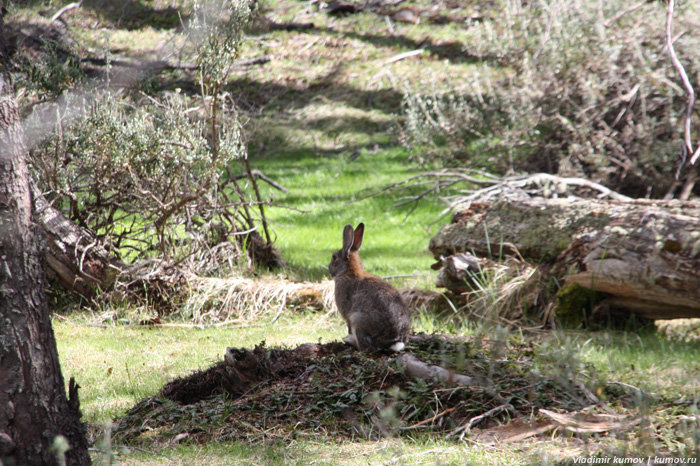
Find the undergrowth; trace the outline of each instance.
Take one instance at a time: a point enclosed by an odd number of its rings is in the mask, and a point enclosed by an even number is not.
[[[446,89],[437,75],[427,92],[408,83],[404,88],[402,138],[408,147],[434,147],[433,152],[452,164],[466,165],[504,173],[509,171],[544,172],[588,178],[634,197],[663,197],[671,187],[675,171],[681,162],[679,149],[686,98],[665,47],[664,27],[665,11],[662,4],[652,2],[627,9],[627,2],[564,2],[553,0],[523,3],[518,1],[504,0],[494,3],[487,18],[471,27],[469,41],[464,43],[465,50],[478,60],[482,71],[466,77],[462,85]],[[680,32],[676,37],[674,47],[696,88],[700,59],[697,35]],[[682,18],[698,18],[697,6],[685,1],[677,13],[676,30],[688,29]],[[697,132],[699,117],[695,112],[692,126]]]

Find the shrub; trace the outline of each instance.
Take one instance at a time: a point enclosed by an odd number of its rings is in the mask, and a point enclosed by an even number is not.
[[[175,263],[186,257],[196,257],[195,252],[223,243],[228,235],[248,227],[237,222],[236,214],[237,204],[227,199],[224,191],[227,165],[246,155],[239,124],[231,110],[220,126],[219,149],[215,154],[210,149],[208,121],[196,115],[187,105],[187,98],[179,93],[172,93],[160,99],[146,98],[137,103],[125,96],[106,93],[91,104],[84,116],[68,123],[62,130],[32,152],[32,160],[39,183],[53,201],[78,223],[93,230],[122,252],[123,258],[132,263],[158,257]]]
[[[201,96],[188,96],[178,90],[153,97],[125,90],[63,95],[58,116],[59,130],[31,152],[38,184],[51,200],[72,219],[97,233],[128,263],[145,268],[147,277],[161,276],[164,267],[211,275],[238,260],[238,243],[243,237],[251,256],[273,250],[270,244],[261,244],[250,205],[258,206],[265,227],[261,201],[252,199],[237,183],[231,169],[235,160],[247,157],[237,113],[232,98],[220,91],[237,56],[243,28],[254,12],[254,2],[247,0],[194,0],[190,17],[184,32],[186,47],[198,64],[197,78]],[[38,126],[46,125],[41,118],[33,118]],[[34,131],[30,128],[29,133],[42,134],[41,127]]]
[[[659,3],[645,3],[620,15],[628,5],[620,0],[602,3],[579,0],[564,2],[552,0],[525,2],[505,0],[496,4],[487,19],[472,27],[472,40],[464,47],[481,60],[478,72],[468,77],[462,90],[434,89],[429,93],[404,92],[402,138],[406,145],[431,147],[433,152],[448,157],[451,163],[463,164],[505,172],[509,170],[539,171],[591,178],[633,196],[663,196],[671,185],[679,160],[685,102],[685,95],[665,49],[664,28],[665,10]],[[677,36],[674,46],[693,84],[697,84],[700,70],[700,42],[695,34]],[[687,3],[677,15],[697,15],[697,7]],[[699,129],[700,115],[694,114],[695,135]]]

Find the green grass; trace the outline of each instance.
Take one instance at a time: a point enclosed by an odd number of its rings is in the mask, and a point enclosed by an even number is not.
[[[635,442],[641,442],[639,448],[690,452],[693,444],[684,441],[680,419],[694,413],[690,403],[699,398],[700,366],[700,348],[695,344],[669,341],[655,332],[643,332],[639,335],[608,330],[597,332],[572,331],[534,335],[510,334],[517,341],[530,341],[539,347],[540,367],[549,374],[561,370],[559,365],[564,359],[593,364],[600,380],[637,386],[655,401],[651,412],[632,406],[630,413],[644,413],[652,424],[653,440],[642,440],[645,427],[634,427],[623,435],[597,435],[589,437],[586,443],[562,434],[549,439],[505,444],[497,448],[432,438],[420,435],[375,441],[345,439],[339,443],[335,439],[315,436],[312,432],[302,432],[286,440],[272,440],[252,445],[245,439],[205,445],[191,444],[176,445],[154,452],[118,448],[120,463],[137,465],[210,464],[407,464],[542,464],[581,455],[582,448],[590,454],[602,451],[635,452]],[[65,377],[75,376],[81,385],[81,405],[86,421],[96,426],[119,416],[141,398],[151,396],[172,379],[208,367],[218,360],[228,346],[252,346],[264,340],[270,346],[294,346],[302,342],[336,340],[344,334],[344,326],[337,315],[324,316],[312,313],[286,314],[273,323],[270,313],[256,323],[224,328],[169,327],[161,328],[135,328],[118,325],[99,327],[97,316],[90,319],[77,315],[53,320]],[[424,316],[416,322],[415,331],[444,331],[444,322]],[[454,328],[455,333],[490,332],[471,323],[469,327]],[[691,427],[687,435],[694,435]]]
[[[700,399],[700,347],[697,343],[674,341],[665,338],[652,330],[635,332],[623,332],[615,331],[570,333],[562,339],[562,335],[554,336],[554,345],[569,345],[580,360],[590,362],[600,369],[600,374],[605,380],[623,382],[633,385],[655,397],[668,399],[681,398],[687,400]]]
[[[476,449],[467,444],[461,444],[420,438],[413,441],[407,441],[400,439],[389,439],[377,442],[360,441],[337,443],[320,443],[312,440],[296,439],[285,442],[269,442],[254,448],[243,442],[229,442],[216,444],[176,446],[167,453],[168,457],[136,451],[125,457],[120,457],[120,462],[125,465],[180,465],[205,464],[209,466],[230,465],[306,465],[313,464],[323,466],[367,464],[436,465],[453,465],[458,466],[492,464],[508,465],[513,464],[524,464],[518,449],[510,448],[495,450]],[[543,442],[542,450],[552,449],[548,442]]]
[[[381,276],[407,275],[393,282],[398,286],[432,286],[435,274],[428,266],[434,261],[427,249],[429,239],[447,219],[438,217],[444,206],[434,195],[416,204],[396,208],[397,193],[385,192],[368,198],[363,196],[414,175],[424,168],[412,162],[417,156],[400,147],[394,130],[400,110],[401,86],[407,81],[415,88],[464,83],[471,74],[500,72],[474,63],[459,45],[469,43],[470,29],[456,22],[438,26],[427,22],[419,25],[394,24],[395,34],[392,38],[383,17],[369,12],[334,19],[323,13],[304,13],[306,2],[266,1],[269,16],[276,21],[313,21],[318,28],[305,33],[276,31],[252,37],[244,46],[242,60],[270,53],[274,59],[267,65],[235,70],[228,91],[251,104],[246,114],[251,164],[290,190],[284,194],[261,182],[262,195],[276,204],[266,209],[277,244],[291,268],[283,273],[296,279],[315,280],[328,276],[327,267],[332,252],[340,247],[342,226],[362,222],[367,224],[362,256],[367,270]],[[83,418],[94,426],[119,416],[137,401],[158,392],[165,383],[219,361],[227,346],[250,347],[264,340],[271,346],[337,340],[346,333],[338,315],[284,313],[274,322],[272,312],[254,322],[232,327],[167,327],[149,328],[104,324],[100,314],[53,319],[65,379],[74,376],[81,386]],[[251,445],[243,441],[201,445],[177,445],[152,453],[135,450],[120,458],[122,464],[455,464],[541,464],[601,448],[610,439],[590,438],[585,445],[563,436],[544,441],[489,447],[425,438],[342,441],[305,434],[297,438]],[[635,385],[657,398],[696,400],[700,381],[700,349],[697,344],[672,342],[652,332],[638,334],[606,331],[602,332],[571,332],[534,337],[554,355],[564,352],[594,365],[603,379]],[[140,16],[111,2],[93,0],[65,15],[79,41],[92,48],[111,47],[136,56],[154,56],[159,40],[169,37],[168,29],[158,29],[163,17],[153,18],[152,24],[139,24]],[[464,332],[484,330],[443,323],[425,312],[414,319],[414,330]],[[386,65],[386,59],[420,47],[427,50],[421,55]],[[176,72],[165,78],[147,78],[166,88],[182,86]],[[171,2],[142,2],[137,5],[167,9]],[[427,1],[405,3],[428,5]],[[466,4],[464,14],[474,8]],[[552,360],[542,366],[552,368]]]
[[[416,205],[395,207],[397,199],[393,193],[386,193],[362,199],[365,195],[379,190],[385,185],[402,180],[416,173],[416,169],[407,161],[407,154],[402,148],[373,151],[362,150],[355,160],[350,161],[347,153],[323,157],[313,157],[300,153],[277,153],[256,161],[256,165],[268,175],[289,189],[290,193],[279,193],[266,187],[266,194],[274,196],[275,203],[305,211],[301,212],[274,206],[268,209],[277,245],[292,268],[301,278],[316,279],[329,276],[327,269],[331,253],[342,246],[342,230],[345,224],[366,223],[366,232],[361,253],[366,269],[378,275],[410,275],[419,283],[429,282],[433,274],[428,266],[435,261],[427,248],[430,237],[439,227],[438,216],[444,206],[436,199],[422,200]]]
[[[156,394],[165,383],[199,369],[205,369],[222,358],[227,347],[251,347],[265,340],[270,345],[295,345],[311,341],[330,341],[344,336],[344,326],[339,318],[310,315],[287,314],[272,323],[272,314],[258,321],[234,327],[133,327],[99,324],[96,318],[72,317],[66,320],[54,318],[53,323],[65,380],[74,377],[81,386],[81,405],[86,422],[101,423],[119,416],[141,399]]]

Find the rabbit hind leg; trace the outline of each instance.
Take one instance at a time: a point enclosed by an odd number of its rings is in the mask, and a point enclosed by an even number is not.
[[[355,348],[359,349],[358,341],[357,338],[356,333],[353,328],[353,330],[350,330],[349,334],[342,339],[344,343],[345,343]]]
[[[357,347],[359,350],[370,351],[376,351],[377,347],[376,343],[373,337],[362,328],[355,328],[354,333],[355,339],[357,343]]]

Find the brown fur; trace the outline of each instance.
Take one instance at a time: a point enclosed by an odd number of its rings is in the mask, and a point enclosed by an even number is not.
[[[349,270],[349,274],[355,277],[362,278],[368,277],[372,275],[365,271],[360,260],[359,253],[355,252],[350,252],[348,255]]]
[[[394,348],[398,342],[406,343],[411,324],[409,312],[398,291],[387,282],[365,271],[360,260],[359,251],[363,238],[364,224],[360,223],[355,231],[350,224],[346,226],[343,233],[343,247],[334,253],[329,267],[329,271],[335,282],[335,298],[338,309],[348,327],[349,335],[343,340],[362,350],[378,350]]]

